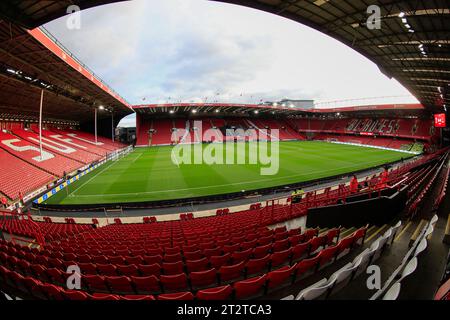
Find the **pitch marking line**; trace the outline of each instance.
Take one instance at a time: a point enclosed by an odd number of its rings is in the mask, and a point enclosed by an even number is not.
[[[114,165],[120,162],[121,161],[111,161],[111,163],[107,166],[97,173],[92,177],[74,190],[69,194],[69,197],[73,197],[75,196],[77,191],[83,187],[88,183],[90,182],[95,178],[102,173],[107,169],[108,169]],[[80,197],[78,194],[77,197]]]
[[[244,185],[253,183],[258,182],[278,180],[286,179],[287,177],[283,176],[284,177],[277,177],[273,178],[263,179],[226,184],[205,186],[199,187],[186,188],[176,189],[163,190],[142,192],[131,193],[111,194],[104,194],[82,195],[78,195],[76,196],[82,198],[91,197],[106,197],[113,196],[118,197],[122,196],[139,195],[149,194],[166,193],[181,191],[195,190],[212,188],[223,187],[231,185]],[[319,170],[310,172],[306,174],[302,174],[290,175],[289,177],[306,176],[317,173],[324,172],[328,172],[333,171],[338,169],[330,169],[328,170]],[[359,165],[352,165],[348,166],[340,167],[341,168],[349,168],[354,167]],[[377,163],[381,160],[377,160],[367,163]]]

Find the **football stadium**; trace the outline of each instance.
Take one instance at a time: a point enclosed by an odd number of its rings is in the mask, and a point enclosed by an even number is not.
[[[298,304],[303,300],[450,300],[450,196],[447,190],[450,167],[450,134],[447,109],[450,97],[450,10],[447,1],[330,1],[263,0],[203,1],[278,16],[321,32],[354,50],[376,66],[385,77],[395,79],[417,99],[418,103],[354,103],[345,100],[338,106],[321,106],[312,99],[281,99],[270,101],[257,97],[250,101],[222,101],[218,98],[201,101],[176,101],[175,97],[163,102],[151,97],[133,104],[113,89],[43,26],[64,16],[71,19],[92,9],[112,8],[123,1],[94,0],[24,1],[0,2],[0,300],[154,300],[183,300],[276,301]],[[120,122],[131,115],[137,120],[132,129],[121,127]]]

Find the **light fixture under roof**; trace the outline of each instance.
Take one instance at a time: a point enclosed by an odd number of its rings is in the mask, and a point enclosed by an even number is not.
[[[169,113],[172,114],[174,113],[174,110],[170,110]]]
[[[216,109],[215,112],[218,113],[220,112],[219,109]]]
[[[254,113],[257,114],[260,112],[257,110],[255,110]]]
[[[193,108],[192,113],[197,113],[197,111],[198,110],[194,109]]]
[[[404,12],[400,12],[398,16],[398,17],[402,18],[406,15],[405,14]]]

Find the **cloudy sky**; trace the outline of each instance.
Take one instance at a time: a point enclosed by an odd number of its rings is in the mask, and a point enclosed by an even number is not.
[[[248,8],[203,0],[136,0],[88,9],[81,12],[81,29],[72,31],[66,27],[66,16],[44,26],[65,46],[131,104],[156,103],[179,101],[206,101],[219,100],[225,102],[256,102],[262,100],[278,100],[283,98],[302,99],[313,99],[323,101],[354,99],[383,96],[399,102],[413,102],[417,101],[399,83],[384,76],[373,63],[339,42],[301,24],[267,13]],[[122,123],[133,124],[132,116]]]

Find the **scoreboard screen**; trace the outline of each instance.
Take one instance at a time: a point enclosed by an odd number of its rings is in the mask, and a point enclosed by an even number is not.
[[[434,117],[434,126],[438,128],[442,128],[446,127],[446,115],[445,113],[441,113],[439,114],[435,114]]]

